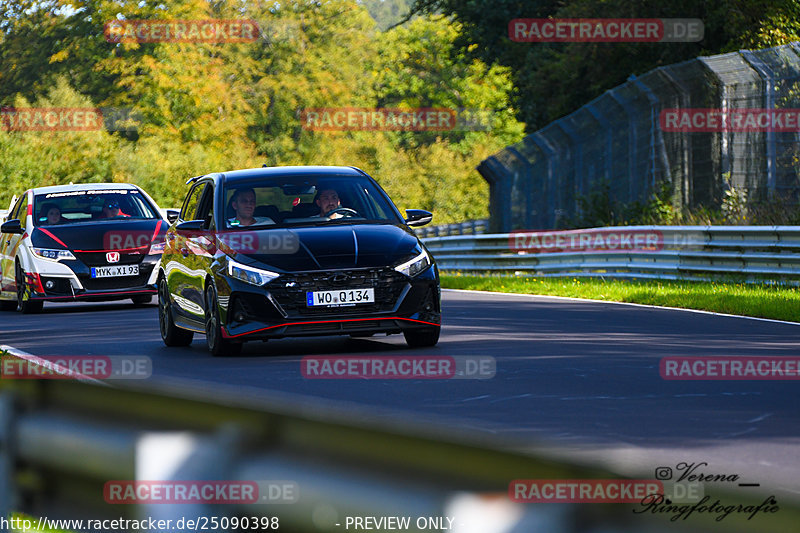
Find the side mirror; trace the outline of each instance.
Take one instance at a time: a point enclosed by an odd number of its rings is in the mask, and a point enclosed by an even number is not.
[[[3,223],[0,227],[0,233],[7,234],[23,234],[23,230],[22,228],[21,221],[17,219],[13,219]]]
[[[408,226],[414,227],[423,226],[431,222],[433,214],[428,211],[415,209],[406,209],[406,215],[407,217],[405,221]]]
[[[190,221],[186,221],[181,223],[176,226],[176,230],[179,232],[198,232],[203,230],[204,220],[192,220]]]
[[[171,209],[167,209],[166,212],[166,216],[169,223],[172,224],[178,219],[180,212],[179,210]]]

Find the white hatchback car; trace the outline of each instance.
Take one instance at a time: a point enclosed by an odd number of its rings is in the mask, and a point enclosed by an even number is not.
[[[106,300],[132,299],[135,304],[148,303],[157,291],[156,284],[157,269],[164,247],[164,237],[168,225],[154,201],[140,188],[131,184],[77,184],[36,188],[26,191],[13,201],[0,230],[0,309],[32,313],[40,311],[45,301]]]

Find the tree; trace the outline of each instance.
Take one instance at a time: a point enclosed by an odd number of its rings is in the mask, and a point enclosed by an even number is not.
[[[604,92],[622,83],[632,74],[642,74],[656,67],[686,60],[702,55],[709,55],[747,48],[757,48],[782,44],[798,39],[799,6],[794,0],[636,0],[573,0],[566,3],[558,0],[536,0],[523,2],[515,0],[416,0],[411,14],[442,12],[461,23],[460,36],[456,43],[459,52],[465,52],[490,64],[499,64],[510,68],[515,86],[514,105],[519,110],[518,118],[527,124],[529,133],[573,111]],[[705,24],[704,40],[695,43],[513,43],[508,36],[508,23],[515,18],[700,18]]]

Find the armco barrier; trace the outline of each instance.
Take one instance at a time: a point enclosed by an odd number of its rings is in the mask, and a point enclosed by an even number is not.
[[[243,394],[240,388],[220,384],[213,387],[172,378],[147,380],[117,388],[65,380],[0,380],[0,517],[17,510],[36,517],[94,519],[178,519],[182,517],[279,517],[281,531],[345,531],[346,516],[462,517],[454,531],[506,532],[510,531],[658,533],[677,529],[663,516],[632,513],[633,504],[594,505],[569,503],[528,505],[510,501],[507,487],[515,479],[599,479],[624,477],[594,466],[571,462],[541,444],[504,441],[490,432],[482,433],[427,417],[420,419],[351,404],[341,406],[325,400],[266,391],[258,398]],[[293,483],[298,493],[294,503],[245,503],[238,505],[108,504],[104,488],[110,480],[189,480],[281,480]],[[795,496],[780,494],[780,513],[759,517],[758,526],[763,531],[789,531],[800,519]],[[703,520],[704,531],[752,531],[752,522]],[[748,492],[716,493],[728,503],[758,505],[764,496]],[[695,531],[699,524],[693,520],[676,530]],[[635,471],[638,479],[651,479],[653,472]]]
[[[773,278],[800,280],[800,226],[631,226],[597,228],[581,230],[590,234],[601,233],[651,232],[661,235],[660,245],[655,249],[590,251],[528,252],[524,248],[514,247],[516,233],[431,237],[422,240],[434,256],[441,270],[505,274],[516,273],[544,276],[593,276],[658,279],[707,279],[716,275],[739,276],[756,279]]]
[[[453,235],[482,234],[488,230],[488,219],[481,219],[479,220],[472,220],[459,223],[424,227],[414,228],[415,233],[421,238]]]

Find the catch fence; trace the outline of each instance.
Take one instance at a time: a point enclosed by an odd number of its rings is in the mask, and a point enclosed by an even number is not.
[[[581,198],[587,199],[592,191],[607,189],[609,201],[616,205],[645,202],[664,186],[671,194],[669,201],[676,210],[701,207],[718,209],[726,196],[737,195],[749,202],[777,201],[784,206],[796,206],[800,195],[800,182],[798,178],[799,127],[760,123],[754,128],[724,127],[707,122],[712,112],[731,115],[751,110],[800,109],[800,42],[783,46],[704,57],[655,69],[610,90],[573,113],[551,123],[482,162],[478,170],[490,185],[490,233],[498,233],[521,229],[545,229],[575,227],[583,215]],[[680,110],[683,118],[700,108],[708,111],[700,116],[706,129],[694,122],[677,132],[675,126],[687,123],[665,121],[667,112]]]

